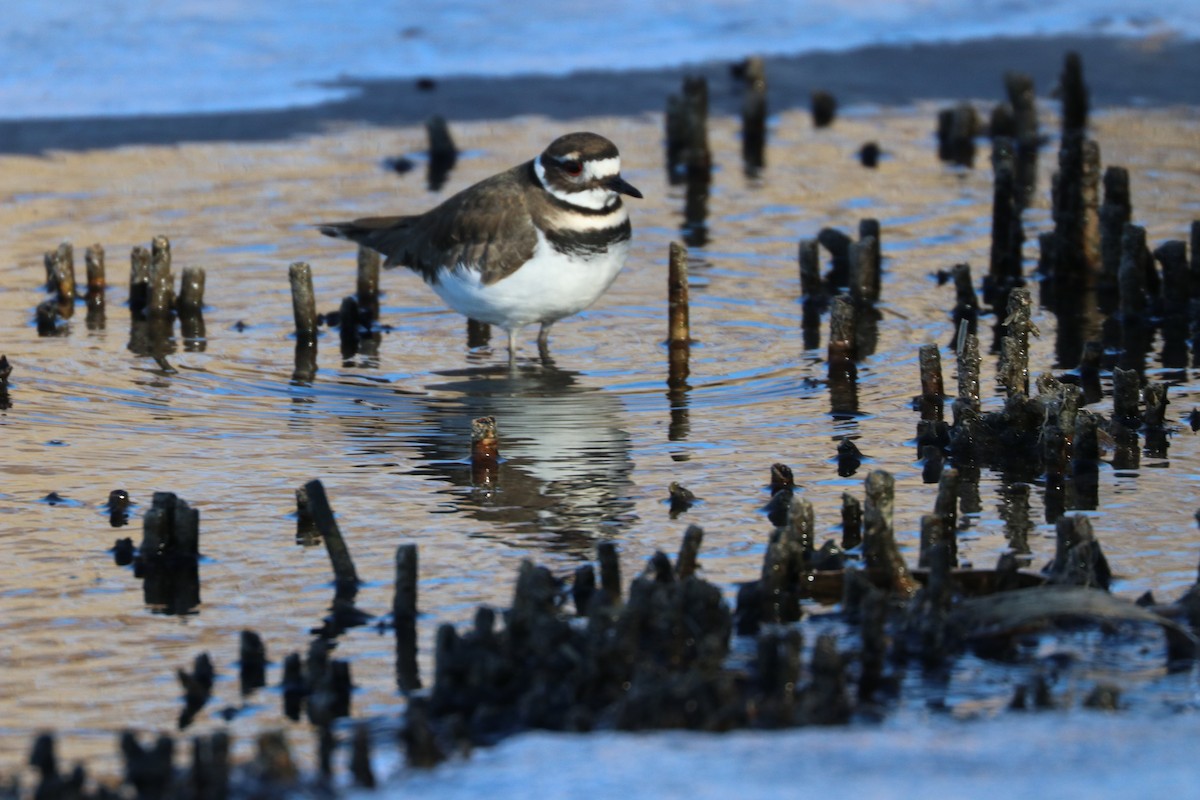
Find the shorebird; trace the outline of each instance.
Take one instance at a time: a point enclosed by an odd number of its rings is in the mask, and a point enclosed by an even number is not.
[[[586,309],[608,289],[626,262],[632,229],[621,195],[639,198],[643,195],[620,176],[620,153],[612,142],[596,133],[575,132],[556,138],[538,157],[486,179],[458,193],[431,210],[419,215],[363,218],[348,222],[320,224],[318,230],[327,235],[352,241],[385,255],[385,267],[405,266],[418,273],[449,307],[470,318],[495,325],[507,331],[510,362],[514,358],[517,333],[525,326],[540,322],[538,345],[543,357],[548,351],[548,334],[553,322]]]

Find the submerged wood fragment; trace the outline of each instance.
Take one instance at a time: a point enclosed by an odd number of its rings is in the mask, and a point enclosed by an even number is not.
[[[950,614],[951,624],[956,626],[966,641],[985,645],[991,650],[1019,635],[1049,630],[1061,625],[1076,623],[1109,624],[1124,622],[1155,624],[1163,630],[1167,639],[1168,658],[1173,661],[1181,657],[1193,658],[1196,642],[1194,635],[1183,626],[1152,611],[1096,588],[1058,585],[1026,588],[961,601]]]

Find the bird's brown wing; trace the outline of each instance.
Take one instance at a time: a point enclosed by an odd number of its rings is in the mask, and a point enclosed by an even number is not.
[[[318,225],[322,233],[357,242],[386,256],[386,267],[405,266],[419,272],[427,281],[434,280],[439,269],[464,264],[480,270],[484,284],[493,283],[510,274],[532,256],[537,240],[525,200],[523,176],[517,171],[530,166],[522,166],[495,176],[451,197],[430,212],[413,216],[364,218],[345,223]]]

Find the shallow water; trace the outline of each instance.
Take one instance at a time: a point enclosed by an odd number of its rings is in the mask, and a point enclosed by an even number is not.
[[[934,503],[913,450],[918,345],[949,342],[953,289],[936,285],[935,272],[968,260],[978,281],[986,270],[992,189],[985,148],[974,172],[947,168],[935,160],[934,107],[851,109],[829,130],[813,131],[806,116],[790,113],[774,121],[768,167],[761,179],[743,174],[736,120],[711,122],[716,171],[701,247],[692,247],[691,388],[673,400],[666,393],[665,265],[669,241],[681,237],[683,190],[666,184],[659,118],[580,120],[568,127],[606,133],[622,148],[624,174],[648,199],[634,202],[634,245],[627,271],[593,309],[554,327],[554,369],[536,363],[532,329],[525,334],[517,370],[507,369],[500,335],[493,351],[466,351],[465,325],[411,274],[386,275],[379,356],[341,361],[335,332],[323,335],[315,382],[293,385],[289,262],[312,262],[319,310],[331,311],[354,290],[354,252],[310,229],[314,221],[421,210],[446,195],[427,192],[420,168],[401,177],[382,168],[384,158],[423,150],[423,130],[354,128],[273,144],[185,145],[0,159],[0,224],[7,234],[0,266],[0,349],[13,365],[9,409],[1,411],[0,541],[8,554],[0,578],[0,774],[21,768],[34,732],[60,731],[60,758],[113,771],[117,730],[171,731],[181,706],[175,670],[207,650],[220,674],[213,701],[188,732],[221,728],[216,710],[240,704],[235,678],[239,630],[258,630],[274,663],[305,647],[332,599],[326,552],[295,544],[294,490],[314,477],[323,480],[363,579],[358,605],[372,614],[389,610],[395,545],[419,544],[422,654],[429,654],[437,622],[466,622],[477,604],[506,605],[519,562],[529,557],[566,575],[605,538],[618,542],[627,577],[658,549],[673,553],[688,522],[706,528],[702,564],[708,578],[728,588],[756,576],[769,528],[761,511],[770,464],[789,463],[826,537],[839,530],[842,491],[858,493],[869,469],[888,469],[897,479],[896,529],[905,555],[913,561],[920,518]],[[1170,600],[1195,579],[1197,440],[1179,419],[1197,402],[1192,370],[1156,370],[1148,373],[1172,383],[1168,417],[1180,427],[1166,459],[1143,458],[1139,472],[1101,471],[1099,511],[1089,512],[1125,597],[1150,589]],[[859,365],[859,416],[831,415],[822,349],[804,351],[799,322],[796,241],[830,224],[853,234],[863,216],[882,221],[885,274],[878,351]],[[1105,162],[1130,168],[1135,215],[1154,243],[1185,236],[1197,215],[1194,110],[1101,113],[1093,122]],[[194,615],[167,616],[146,608],[138,582],[106,552],[119,535],[140,540],[140,516],[155,491],[173,491],[201,511],[202,604]],[[171,237],[176,274],[188,264],[207,268],[204,347],[177,347],[164,365],[129,350],[127,253],[159,233]],[[66,337],[38,338],[32,322],[44,275],[40,254],[66,238],[74,242],[82,282],[82,251],[93,240],[108,250],[109,304],[106,327],[89,331],[80,305]],[[532,118],[454,128],[463,155],[448,182],[450,192],[535,154],[564,127]],[[339,638],[337,656],[352,662],[356,718],[395,713],[392,637],[361,627]],[[1007,546],[999,476],[984,471],[981,508],[960,536],[961,558],[988,567]],[[285,727],[300,754],[313,752],[306,724],[284,725],[277,690],[265,690],[227,726],[243,754],[257,731]],[[494,491],[470,485],[468,421],[485,413],[497,416],[504,462]],[[1166,681],[1158,661],[1111,667],[1132,683],[1133,712],[1189,702],[1191,684]],[[1036,207],[1027,212],[1027,272],[1036,261],[1036,234],[1050,226],[1047,202],[1054,143],[1043,150]],[[1035,374],[1055,366],[1055,318],[1039,310],[1031,363]],[[1053,555],[1053,528],[1042,522],[1041,488],[1030,491],[1033,562],[1038,567]],[[990,676],[960,710],[999,708],[1012,694],[1012,680]],[[120,487],[139,504],[129,528],[111,529],[102,503]],[[838,478],[834,448],[850,435],[867,457],[857,476]],[[664,500],[671,480],[693,489],[702,501],[675,521]],[[853,154],[873,138],[888,152],[878,171],[864,170]],[[951,352],[942,349],[947,385],[953,385]],[[988,379],[985,406],[999,404]]]
[[[1200,14],[1191,0],[1042,0],[1036,4],[1000,0],[853,0],[840,4],[835,15],[822,5],[797,2],[751,4],[738,0],[611,0],[603,5],[526,0],[519,15],[489,0],[455,0],[418,6],[402,0],[384,0],[340,6],[314,0],[259,0],[250,6],[235,0],[163,0],[151,5],[123,0],[61,0],[55,4],[16,0],[0,26],[0,44],[8,68],[0,77],[0,120],[273,109],[310,105],[346,96],[354,90],[343,81],[426,77],[564,74],[580,70],[622,70],[744,58],[746,54],[783,54],[848,49],[865,45],[958,41],[1007,36],[1110,35],[1162,40],[1200,38]],[[158,47],[139,46],[150,31]]]

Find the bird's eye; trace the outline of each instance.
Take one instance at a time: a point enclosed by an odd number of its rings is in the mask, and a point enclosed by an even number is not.
[[[579,176],[583,170],[583,166],[580,160],[566,160],[561,162],[562,169],[569,175],[574,176]]]

